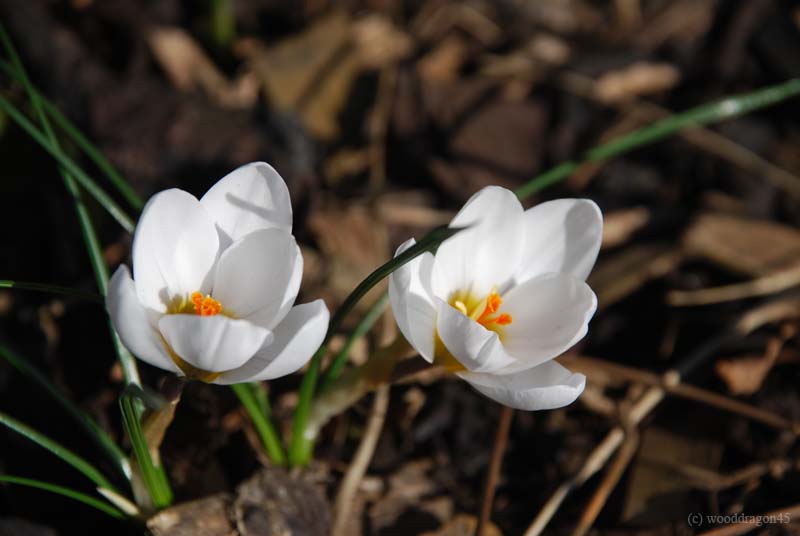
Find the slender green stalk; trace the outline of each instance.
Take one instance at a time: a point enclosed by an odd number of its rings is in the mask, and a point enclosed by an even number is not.
[[[102,297],[95,293],[73,288],[33,282],[25,282],[13,280],[0,280],[0,288],[5,288],[26,290],[56,294],[68,296],[86,300],[101,304],[105,302]]]
[[[337,310],[330,322],[324,342],[311,359],[307,370],[303,377],[300,388],[298,403],[294,413],[292,438],[289,450],[289,461],[292,466],[304,465],[309,462],[313,448],[313,438],[307,436],[305,432],[310,412],[312,400],[317,391],[317,384],[321,370],[321,360],[327,350],[327,344],[332,336],[338,329],[346,316],[366,293],[395,270],[427,251],[435,251],[442,242],[460,232],[464,228],[439,227],[431,231],[416,244],[372,272],[352,291]]]
[[[38,143],[76,180],[82,185],[86,190],[119,224],[125,231],[132,233],[135,225],[133,221],[117,203],[107,194],[68,156],[55,144],[48,140],[46,136],[9,101],[0,94],[0,108]]]
[[[36,88],[32,86],[33,90],[37,95],[46,112],[60,128],[100,169],[135,210],[140,211],[144,205],[143,201],[130,185],[98,149],[67,117],[63,115],[53,102],[48,99]],[[21,82],[18,74],[7,61],[0,60],[0,68],[15,80]]]
[[[0,411],[0,424],[4,425],[10,429],[22,435],[50,452],[72,466],[91,480],[99,487],[108,489],[119,494],[119,492],[102,474],[99,470],[86,460],[60,444],[23,423]]]
[[[61,165],[60,171],[65,185],[73,200],[84,240],[98,287],[102,295],[106,295],[109,276],[103,257],[101,248],[88,211],[82,200],[74,176],[78,179],[90,193],[95,192],[95,198],[113,215],[117,213],[120,222],[129,232],[133,231],[134,224],[104,192],[70,159],[61,150],[57,139],[46,115],[38,93],[34,90],[20,59],[4,27],[0,23],[0,39],[10,59],[11,65],[17,75],[16,77],[25,89],[44,131],[41,132],[5,99],[0,96],[0,106],[21,125],[27,124],[29,134],[42,144],[48,146],[51,153]],[[127,383],[136,385],[140,383],[137,365],[134,358],[124,346],[109,321],[113,342]]]
[[[320,392],[324,391],[338,378],[347,362],[350,351],[357,340],[365,336],[384,312],[388,304],[388,294],[384,293],[370,308],[362,319],[350,335],[342,348],[323,375],[319,388]]]
[[[279,436],[270,419],[269,413],[263,412],[259,405],[259,401],[256,397],[249,384],[235,384],[230,386],[248,413],[261,439],[269,458],[275,463],[279,465],[285,465],[287,460],[280,441]]]
[[[133,385],[128,385],[119,400],[125,430],[130,440],[140,475],[156,509],[163,508],[171,504],[173,497],[166,475],[160,466],[156,466],[154,462],[141,426],[140,417],[140,401],[145,399],[141,389]]]
[[[126,477],[130,479],[130,467],[125,455],[114,442],[112,438],[90,417],[65,396],[58,387],[25,359],[0,343],[0,355],[21,373],[36,382],[56,400],[88,433],[95,441],[108,455]]]
[[[516,190],[518,197],[524,199],[569,176],[583,163],[604,160],[617,156],[668,137],[684,129],[719,122],[777,104],[800,94],[800,79],[795,78],[779,84],[763,88],[749,93],[722,99],[716,102],[699,106],[661,120],[590,150],[578,159],[565,162],[541,174]]]
[[[236,35],[236,20],[232,3],[232,0],[210,0],[211,7],[212,35],[217,45],[224,48],[229,47]]]
[[[39,489],[67,497],[99,510],[116,519],[127,519],[126,515],[118,509],[95,498],[75,490],[43,481],[22,477],[10,475],[0,474],[0,482],[24,486]]]

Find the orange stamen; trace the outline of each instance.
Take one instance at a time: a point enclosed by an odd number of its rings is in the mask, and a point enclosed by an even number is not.
[[[485,325],[493,323],[497,323],[500,325],[506,325],[512,323],[512,317],[507,314],[502,314],[497,317],[490,317],[499,310],[502,300],[499,294],[494,290],[487,296],[485,306],[483,311],[477,319],[477,322]]]
[[[222,306],[220,302],[214,299],[209,295],[204,296],[199,292],[197,291],[191,294],[191,300],[194,306],[196,314],[202,316],[213,316],[219,314],[222,310]]]
[[[506,325],[511,324],[513,320],[511,316],[512,315],[507,314],[503,313],[505,314],[500,314],[498,318],[494,321],[498,324],[501,325]]]

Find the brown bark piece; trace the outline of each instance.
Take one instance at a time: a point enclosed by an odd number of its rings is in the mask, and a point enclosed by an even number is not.
[[[230,494],[223,493],[176,505],[160,512],[147,521],[147,526],[154,536],[234,536],[238,534],[231,516],[231,506],[232,498]]]

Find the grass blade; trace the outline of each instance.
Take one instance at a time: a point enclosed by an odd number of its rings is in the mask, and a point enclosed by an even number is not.
[[[35,127],[33,123],[6,98],[0,95],[0,108],[4,112],[49,153],[59,164],[67,172],[117,221],[122,228],[132,234],[135,225],[133,221],[117,203],[107,194],[67,155],[55,144],[49,140],[45,134]]]
[[[0,343],[0,355],[21,373],[31,379],[51,395],[88,433],[95,441],[109,456],[126,478],[130,478],[130,468],[126,456],[109,435],[91,418],[63,394],[61,390],[27,360],[13,352],[5,346]]]
[[[310,412],[312,399],[316,394],[321,365],[321,360],[326,351],[329,338],[337,331],[345,317],[355,306],[362,297],[378,283],[397,269],[425,252],[435,251],[442,242],[460,232],[463,228],[440,227],[430,232],[413,246],[373,271],[347,297],[332,318],[323,344],[313,356],[301,383],[298,404],[294,414],[292,439],[289,450],[289,461],[292,466],[305,465],[310,459],[313,448],[313,440],[308,438],[304,433]]]
[[[281,465],[285,465],[287,460],[278,435],[270,418],[270,414],[266,412],[260,407],[264,401],[263,399],[260,404],[253,391],[253,387],[258,387],[248,384],[233,384],[231,387],[243,406],[249,414],[254,426],[258,432],[268,456],[276,464]]]
[[[143,201],[130,185],[98,149],[67,117],[63,115],[53,102],[48,99],[36,88],[31,83],[31,90],[35,92],[47,114],[60,128],[95,164],[107,177],[134,209],[140,212],[144,205]],[[6,61],[0,60],[0,68],[14,79],[20,82],[19,74]]]
[[[362,319],[350,335],[340,351],[332,361],[330,366],[323,376],[320,383],[319,392],[324,391],[339,375],[346,364],[351,349],[353,345],[357,340],[366,335],[376,322],[382,315],[388,304],[388,294],[384,293],[370,308]]]
[[[95,293],[72,288],[40,283],[30,282],[25,282],[13,280],[0,280],[0,288],[18,289],[57,294],[68,296],[103,304],[104,300],[101,296]]]
[[[24,87],[42,125],[44,133],[40,132],[9,102],[0,96],[0,106],[13,116],[16,115],[18,122],[27,123],[30,129],[29,134],[50,148],[51,153],[62,166],[60,170],[65,186],[73,199],[81,230],[89,255],[91,264],[100,293],[105,297],[109,278],[98,239],[87,209],[82,200],[74,177],[84,177],[89,185],[111,203],[114,207],[118,207],[77,165],[63,153],[48,120],[39,96],[33,88],[19,57],[4,27],[0,23],[0,39],[10,58],[12,67],[16,73],[16,77]],[[109,319],[109,326],[115,349],[127,384],[140,384],[138,369],[134,358],[121,342]],[[128,218],[127,223],[130,233],[133,229],[134,223]],[[128,217],[119,209],[120,217]],[[112,205],[103,205],[107,209]]]
[[[42,447],[72,466],[91,480],[99,487],[109,489],[116,493],[120,493],[102,474],[101,472],[86,460],[60,444],[21,422],[0,411],[0,423],[20,434]]]
[[[800,95],[800,79],[791,79],[782,83],[757,90],[753,92],[723,99],[716,102],[699,106],[661,120],[590,150],[578,159],[565,162],[541,174],[519,188],[515,192],[519,198],[524,199],[569,176],[583,163],[608,159],[625,153],[673,135],[681,130],[695,126],[712,124],[752,112]]]
[[[127,519],[126,515],[121,511],[114,507],[86,494],[61,486],[34,479],[10,475],[0,474],[0,482],[29,487],[39,489],[67,497],[99,510],[116,519]]]
[[[130,384],[120,397],[119,403],[123,417],[123,425],[131,443],[138,470],[146,487],[154,506],[158,509],[168,506],[172,503],[173,496],[165,474],[161,467],[156,465],[147,444],[140,422],[140,402],[146,398],[141,389]]]

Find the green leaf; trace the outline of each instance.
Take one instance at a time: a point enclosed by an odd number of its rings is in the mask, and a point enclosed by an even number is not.
[[[325,353],[331,336],[336,332],[347,315],[364,295],[383,279],[399,268],[425,252],[435,252],[442,242],[460,232],[464,228],[440,227],[431,231],[416,244],[378,268],[365,278],[344,301],[332,318],[323,344],[313,356],[301,383],[298,404],[294,414],[292,439],[289,451],[289,461],[292,466],[306,465],[310,459],[314,443],[304,433],[308,419],[312,400],[316,393],[317,382],[320,374],[321,360]]]
[[[31,135],[41,143],[47,144],[56,160],[63,166],[60,170],[65,185],[73,200],[84,240],[90,259],[96,282],[102,296],[106,295],[109,278],[98,239],[88,211],[81,198],[80,193],[73,177],[84,178],[89,186],[115,206],[108,196],[88,178],[78,166],[61,151],[58,141],[51,127],[38,94],[33,88],[16,51],[4,27],[0,23],[0,39],[10,58],[12,67],[18,79],[25,89],[41,123],[44,133],[39,132],[10,102],[0,96],[0,106],[21,124],[27,124]],[[115,349],[127,383],[140,384],[138,369],[134,358],[122,343],[109,320],[109,325]],[[133,222],[128,219],[129,231],[133,231]],[[124,215],[120,209],[119,215]]]
[[[128,385],[120,397],[119,401],[125,430],[130,440],[135,458],[137,463],[135,468],[141,476],[155,507],[159,509],[171,505],[173,498],[172,492],[163,469],[155,464],[142,430],[140,418],[141,414],[140,407],[140,401],[147,401],[148,397],[138,386]]]
[[[774,105],[800,94],[800,79],[792,79],[782,83],[757,90],[750,93],[725,98],[713,103],[702,105],[661,120],[590,150],[578,159],[565,162],[541,174],[516,190],[519,199],[525,199],[549,186],[558,182],[569,176],[581,165],[587,162],[605,160],[625,153],[668,137],[686,128],[716,123]]]
[[[97,303],[103,304],[104,300],[101,296],[95,293],[72,288],[40,283],[30,282],[25,282],[13,280],[0,280],[0,288],[5,288],[26,290],[56,294],[79,298]]]
[[[36,94],[48,115],[61,129],[97,166],[130,204],[136,211],[141,211],[144,205],[143,201],[130,185],[106,158],[102,153],[67,117],[63,115],[53,102],[48,99],[37,89],[31,84],[31,90]],[[19,82],[22,82],[18,73],[8,62],[0,60],[0,69]]]
[[[42,490],[67,497],[99,510],[116,519],[126,519],[127,517],[122,511],[93,497],[69,488],[34,479],[10,475],[0,474],[0,482],[25,486]]]
[[[72,466],[91,480],[99,487],[109,489],[119,494],[119,492],[102,474],[99,470],[86,460],[60,444],[21,422],[0,411],[0,423],[20,434],[42,447]]]
[[[21,373],[31,379],[51,395],[88,433],[92,438],[109,456],[126,478],[130,478],[130,468],[125,455],[114,442],[112,438],[89,416],[64,395],[61,390],[44,375],[24,358],[18,355],[0,343],[0,355]]]
[[[286,465],[286,456],[284,452],[278,435],[271,420],[268,411],[264,411],[261,406],[265,405],[266,399],[262,398],[259,402],[252,388],[258,388],[258,385],[244,384],[234,384],[230,386],[248,413],[261,439],[269,458],[275,463],[279,465]]]
[[[119,224],[125,231],[132,233],[136,224],[115,201],[103,190],[65,153],[41,131],[35,127],[33,123],[6,98],[0,95],[0,108],[15,122],[33,138],[44,149],[96,200]]]

